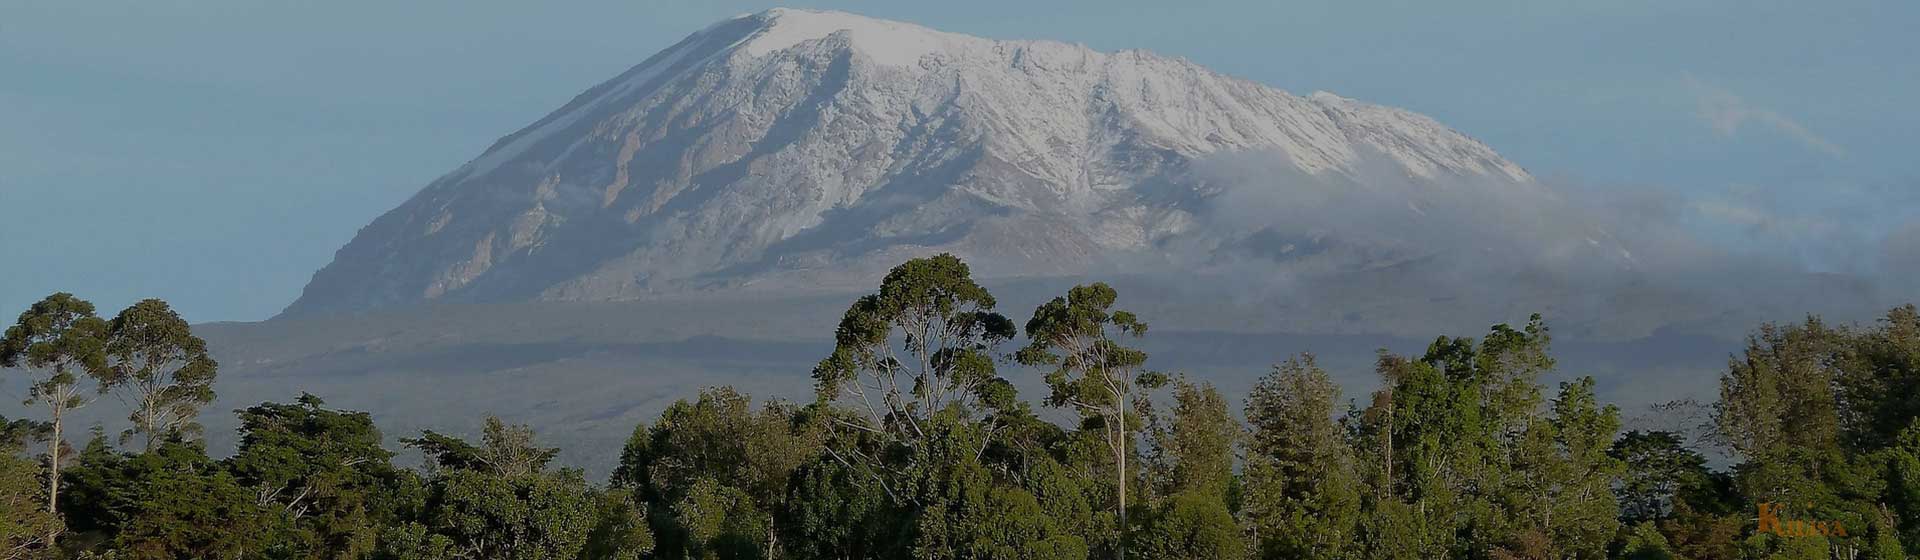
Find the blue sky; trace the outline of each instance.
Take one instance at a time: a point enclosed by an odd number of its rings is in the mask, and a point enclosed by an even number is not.
[[[256,2],[86,2],[0,1],[0,312],[10,315],[49,291],[69,290],[113,310],[143,296],[167,298],[194,321],[262,319],[278,311],[357,229],[437,177],[582,91],[715,20],[782,4],[727,2],[701,3],[457,1],[278,3]],[[822,2],[783,5],[838,9],[994,38],[1054,38],[1108,50],[1136,48],[1185,57],[1222,71],[1299,93],[1322,90],[1426,113],[1493,146],[1540,176],[1585,190],[1642,189],[1683,196],[1704,232],[1734,244],[1795,252],[1813,268],[1854,268],[1849,243],[1865,247],[1920,214],[1920,157],[1920,62],[1911,23],[1920,20],[1920,4],[1906,0],[1817,2],[1764,0],[1161,2]]]

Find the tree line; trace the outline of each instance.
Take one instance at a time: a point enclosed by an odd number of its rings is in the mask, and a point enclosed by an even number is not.
[[[1522,326],[1495,325],[1482,338],[1437,337],[1422,355],[1378,354],[1374,390],[1348,398],[1308,353],[1288,358],[1259,380],[1243,403],[1232,403],[1206,381],[1151,370],[1135,341],[1149,330],[1107,284],[1081,285],[1038,307],[1018,326],[954,256],[906,261],[850,306],[834,333],[835,348],[811,371],[816,390],[812,402],[761,401],[724,386],[672,404],[655,421],[637,426],[604,484],[552,464],[558,450],[540,446],[531,429],[488,418],[478,442],[428,431],[398,441],[428,458],[419,469],[399,466],[370,414],[332,409],[314,395],[240,409],[237,452],[210,458],[193,421],[212,398],[217,366],[185,322],[158,300],[142,301],[109,320],[69,294],[54,294],[25,311],[0,341],[0,364],[33,377],[30,399],[45,419],[0,421],[0,559],[65,558],[682,559],[1031,558],[1262,559],[1899,559],[1920,551],[1920,313],[1908,305],[1870,326],[1833,326],[1818,320],[1758,327],[1728,365],[1702,431],[1622,431],[1619,409],[1599,401],[1591,377],[1556,384],[1549,329],[1537,316]],[[103,394],[122,394],[130,428],[112,438],[97,426],[83,449],[68,448],[64,419]],[[1037,375],[1048,389],[1039,399],[1022,399],[1008,376]],[[1077,419],[1064,425],[1041,418],[1051,408]],[[1725,468],[1708,459],[1717,450],[1734,458]]]

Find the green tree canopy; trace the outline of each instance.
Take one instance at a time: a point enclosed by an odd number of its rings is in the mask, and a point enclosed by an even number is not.
[[[213,385],[218,365],[208,354],[205,342],[193,334],[189,325],[162,300],[148,299],[137,302],[120,313],[111,321],[105,349],[109,362],[101,381],[104,386],[120,390],[127,394],[133,410],[129,417],[133,424],[125,436],[139,435],[144,438],[144,448],[151,449],[156,441],[177,433],[197,433],[199,426],[193,422],[201,408],[215,399]]]
[[[1013,323],[993,310],[997,301],[974,281],[967,265],[949,253],[910,261],[891,270],[876,293],[862,297],[848,308],[835,333],[835,350],[812,370],[819,402],[841,406],[822,417],[829,429],[845,433],[824,449],[846,465],[860,469],[894,499],[923,505],[922,497],[913,487],[929,479],[938,466],[927,463],[942,436],[935,424],[940,414],[972,420],[988,410],[1013,406],[1011,384],[997,374],[992,350],[1015,335]]]
[[[96,316],[93,304],[67,293],[55,293],[34,304],[0,338],[0,367],[23,368],[41,373],[30,386],[28,405],[39,404],[46,406],[50,414],[46,482],[46,512],[57,513],[65,442],[63,421],[70,412],[91,403],[96,398],[80,390],[82,383],[90,379],[97,380],[106,373],[105,342],[109,324]],[[51,545],[59,536],[56,529],[44,539]]]

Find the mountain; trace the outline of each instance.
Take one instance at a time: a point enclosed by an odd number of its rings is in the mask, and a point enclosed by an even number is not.
[[[1887,307],[1872,285],[1842,274],[1812,274],[1716,249],[1685,233],[1664,197],[1594,200],[1544,184],[1479,142],[1419,115],[1321,93],[1302,96],[1216,73],[1187,61],[1140,52],[1105,53],[1057,42],[989,40],[845,14],[777,9],[724,21],[699,31],[499,142],[361,230],[281,317],[258,323],[197,325],[222,366],[219,411],[319,394],[332,406],[372,412],[397,437],[427,429],[472,436],[484,414],[535,425],[568,465],[605,470],[632,429],[702,387],[735,386],[762,398],[812,399],[811,367],[831,350],[833,330],[847,304],[877,286],[887,266],[938,251],[959,253],[1014,320],[1087,278],[1110,282],[1153,330],[1140,342],[1153,368],[1207,379],[1235,399],[1288,354],[1312,350],[1352,395],[1371,390],[1377,348],[1418,354],[1439,334],[1470,336],[1545,313],[1564,375],[1595,374],[1605,399],[1628,407],[1686,397],[1711,400],[1726,357],[1755,324],[1821,312],[1836,322],[1871,318]],[[232,416],[205,415],[215,450],[231,449]],[[1009,365],[1004,371],[1026,395],[1045,394],[1039,373]]]
[[[1060,42],[991,40],[843,13],[776,9],[723,21],[693,34],[494,145],[364,228],[315,276],[287,315],[348,312],[424,303],[627,300],[729,289],[816,290],[870,285],[876,272],[912,256],[947,250],[968,259],[983,277],[1077,275],[1118,259],[1203,257],[1276,235],[1259,225],[1224,231],[1210,215],[1231,187],[1201,167],[1209,158],[1238,153],[1284,169],[1287,178],[1259,188],[1283,190],[1314,182],[1363,186],[1379,176],[1408,181],[1415,195],[1465,181],[1519,193],[1539,190],[1532,176],[1488,147],[1425,116],[1323,93],[1302,96],[1217,73],[1185,60],[1136,51],[1107,53]],[[1266,239],[1283,252],[1340,245],[1316,230]],[[1424,202],[1410,200],[1392,206],[1418,215]]]

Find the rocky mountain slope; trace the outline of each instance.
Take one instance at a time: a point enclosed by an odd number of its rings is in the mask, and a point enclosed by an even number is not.
[[[1285,190],[1302,181],[1365,187],[1368,177],[1386,176],[1438,192],[1464,182],[1525,193],[1538,189],[1528,173],[1481,143],[1421,115],[1322,93],[1303,96],[1213,72],[1186,60],[1135,51],[1106,53],[1059,42],[991,40],[841,13],[775,9],[718,23],[679,42],[498,143],[367,226],[313,279],[288,315],[346,312],[428,302],[584,301],[631,300],[691,291],[865,287],[879,270],[912,256],[946,250],[965,257],[985,276],[1044,276],[1085,272],[1110,260],[1215,252],[1261,233],[1259,228],[1219,229],[1208,214],[1227,187],[1195,163],[1222,154],[1248,154],[1287,172],[1260,188]],[[1286,251],[1328,243],[1316,238],[1276,240]],[[1417,214],[1425,202],[1410,199],[1399,209]]]

